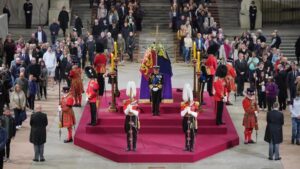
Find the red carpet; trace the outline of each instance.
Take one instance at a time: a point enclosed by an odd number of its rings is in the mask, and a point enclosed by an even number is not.
[[[170,104],[161,104],[161,116],[157,116],[153,117],[151,113],[149,104],[140,104],[142,111],[140,115],[141,129],[138,136],[137,152],[125,152],[126,144],[126,136],[124,132],[124,115],[122,111],[122,100],[127,98],[123,89],[121,95],[117,102],[119,106],[120,111],[115,113],[111,113],[107,111],[108,103],[111,99],[110,94],[103,98],[101,108],[98,112],[98,126],[92,127],[86,125],[89,121],[90,117],[89,106],[85,106],[84,111],[75,135],[74,144],[90,151],[117,162],[172,162],[177,163],[194,162],[239,144],[239,138],[226,108],[224,110],[223,119],[226,125],[220,126],[215,126],[215,118],[213,98],[205,94],[205,99],[206,105],[202,106],[202,110],[198,117],[198,134],[196,138],[195,152],[192,153],[183,151],[184,145],[184,134],[182,130],[180,112],[180,103],[182,93],[173,90],[174,103]]]

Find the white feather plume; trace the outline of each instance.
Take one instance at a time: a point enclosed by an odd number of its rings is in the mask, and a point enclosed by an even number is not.
[[[186,83],[184,86],[183,91],[183,93],[182,98],[184,102],[185,100],[185,102],[190,100],[191,102],[193,99],[193,95],[190,84]]]
[[[127,84],[126,91],[126,95],[129,97],[135,97],[136,95],[136,86],[134,81],[129,81]],[[132,96],[130,96],[131,93]]]

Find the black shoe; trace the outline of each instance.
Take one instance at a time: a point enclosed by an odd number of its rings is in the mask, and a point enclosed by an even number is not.
[[[73,139],[69,139],[71,140],[64,140],[64,143],[68,143],[73,142]]]
[[[221,122],[221,125],[225,125],[227,123]]]
[[[40,161],[38,159],[34,159],[31,161],[38,162]]]
[[[127,149],[124,151],[128,152],[132,150],[130,148],[125,148]]]
[[[273,160],[273,158],[272,157],[268,157],[269,160]]]
[[[297,145],[300,145],[300,141],[298,139],[296,142]]]
[[[133,148],[133,151],[136,152],[136,148]]]
[[[244,141],[244,144],[248,144],[248,142],[246,141]]]
[[[44,157],[43,159],[40,159],[40,162],[45,162],[45,161]]]
[[[193,147],[192,149],[191,147],[190,152],[194,152]]]
[[[226,102],[226,105],[234,105],[230,102]]]
[[[275,161],[281,160],[281,157],[277,157],[279,158],[275,158]]]
[[[250,144],[254,144],[256,143],[252,140],[249,140],[248,143]]]
[[[96,126],[96,124],[94,123],[88,123],[89,126]]]
[[[189,151],[189,148],[186,147],[182,150],[185,151]]]

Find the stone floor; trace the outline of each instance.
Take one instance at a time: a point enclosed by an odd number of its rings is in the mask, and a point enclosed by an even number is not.
[[[300,146],[291,146],[290,141],[291,129],[289,112],[285,112],[284,141],[281,147],[281,155],[284,160],[278,161],[270,161],[267,159],[268,151],[268,144],[263,141],[265,126],[265,112],[261,112],[259,116],[259,123],[260,129],[258,132],[258,144],[248,145],[241,144],[236,147],[220,153],[195,163],[184,163],[180,164],[168,163],[161,163],[157,164],[151,163],[140,163],[136,164],[126,163],[116,163],[80,148],[71,144],[64,144],[63,140],[66,136],[66,129],[62,129],[62,139],[59,138],[59,131],[57,123],[58,120],[56,110],[58,102],[58,86],[48,88],[49,96],[47,101],[44,100],[36,102],[42,104],[44,110],[48,115],[49,121],[47,142],[45,146],[45,154],[46,162],[42,163],[32,162],[33,152],[33,147],[29,142],[29,134],[30,128],[28,124],[29,118],[26,121],[23,128],[17,132],[16,138],[12,142],[11,159],[11,163],[6,163],[4,168],[13,169],[74,169],[80,169],[84,168],[89,169],[147,169],[153,167],[161,167],[167,169],[197,169],[201,168],[212,169],[217,169],[221,167],[225,169],[281,169],[285,168],[290,169],[294,169],[298,168],[299,152]],[[182,87],[185,82],[192,83],[191,75],[192,73],[192,67],[184,64],[174,64],[173,67],[174,74],[173,79],[173,87]],[[120,82],[120,89],[125,88],[127,80],[134,80],[139,87],[140,76],[138,70],[138,64],[133,64],[129,63],[124,66],[120,66]],[[243,143],[243,129],[242,125],[243,111],[241,104],[242,98],[239,97],[235,102],[232,96],[233,106],[228,107],[231,116],[239,134],[241,143]],[[81,115],[81,108],[75,108],[76,116],[78,121]],[[108,85],[107,89],[111,88]]]

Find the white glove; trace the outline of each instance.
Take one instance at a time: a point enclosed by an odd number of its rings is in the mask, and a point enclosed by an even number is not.
[[[255,111],[255,116],[258,117],[258,113],[259,112]]]
[[[159,88],[155,87],[152,89],[154,92],[158,91],[158,89]]]
[[[265,87],[264,84],[261,88],[262,92],[265,92]]]
[[[86,102],[88,102],[88,96],[86,96]]]
[[[58,109],[58,111],[61,112],[62,110],[61,106],[59,104]]]
[[[227,102],[227,96],[224,96],[223,98],[223,102]]]
[[[188,107],[187,110],[188,114],[192,113],[191,112],[191,107]]]

